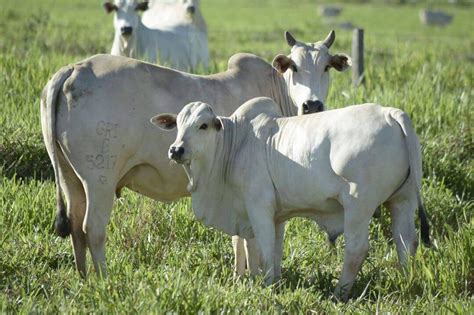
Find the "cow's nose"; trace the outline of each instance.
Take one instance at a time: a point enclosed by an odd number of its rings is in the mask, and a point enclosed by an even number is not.
[[[132,34],[133,28],[130,26],[123,26],[125,27],[121,27],[121,34],[125,36],[130,35]]]
[[[324,111],[324,105],[321,101],[317,100],[307,100],[307,101],[303,103],[303,114],[307,114],[316,113],[323,111]]]
[[[190,14],[194,14],[196,10],[195,6],[189,6],[188,8],[187,6],[187,10]]]
[[[180,146],[180,147],[171,146],[173,147],[170,147],[170,151],[169,149],[171,159],[176,160],[180,160],[182,157],[184,153],[184,147]]]

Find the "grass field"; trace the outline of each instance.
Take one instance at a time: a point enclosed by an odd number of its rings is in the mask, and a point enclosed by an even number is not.
[[[401,108],[410,114],[423,146],[423,196],[432,227],[433,250],[421,246],[406,270],[398,268],[395,248],[390,235],[389,215],[385,212],[371,223],[371,247],[348,304],[334,303],[329,299],[342,267],[344,240],[340,239],[333,250],[326,243],[325,236],[312,221],[293,219],[287,227],[283,266],[283,280],[272,287],[263,288],[261,279],[232,280],[232,255],[230,238],[195,221],[187,198],[171,204],[158,203],[129,191],[116,203],[108,230],[107,255],[110,277],[104,281],[92,276],[82,281],[74,268],[71,244],[54,235],[52,227],[55,210],[54,186],[49,160],[42,142],[39,119],[39,94],[50,76],[62,66],[96,53],[108,52],[112,42],[112,18],[104,13],[98,0],[0,0],[0,293],[0,313],[45,313],[68,312],[162,313],[166,311],[181,313],[238,313],[376,313],[474,313],[474,271],[474,149],[472,124],[474,89],[474,7],[446,6],[442,8],[455,16],[453,23],[445,28],[431,28],[419,25],[417,6],[368,5],[346,4],[340,21],[348,20],[366,30],[366,86],[358,89],[352,88],[350,73],[335,74],[327,102],[332,108],[363,102],[375,102]],[[289,52],[281,34],[288,28],[300,39],[311,41],[322,39],[332,27],[317,15],[316,1],[300,0],[202,0],[203,11],[209,26],[211,56],[215,71],[225,70],[228,57],[237,52],[252,52],[269,60],[278,53]],[[337,37],[333,52],[351,52],[351,31],[337,30]]]

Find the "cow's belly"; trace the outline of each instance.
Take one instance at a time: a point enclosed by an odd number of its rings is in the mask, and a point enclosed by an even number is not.
[[[158,170],[153,166],[149,164],[141,164],[134,167],[122,177],[117,186],[118,191],[123,187],[126,187],[136,192],[158,201],[166,202],[175,200],[189,195],[187,188],[188,179],[183,171],[179,169],[167,170],[162,168]],[[171,179],[169,176],[170,171],[174,173]]]

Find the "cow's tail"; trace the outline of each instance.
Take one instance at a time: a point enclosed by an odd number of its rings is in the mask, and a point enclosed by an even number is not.
[[[421,151],[419,142],[411,121],[406,113],[400,110],[391,111],[391,116],[400,126],[405,136],[405,138],[408,154],[410,173],[416,185],[416,193],[418,204],[418,212],[420,221],[421,241],[427,246],[431,246],[431,242],[429,234],[430,228],[425,209],[422,202],[421,195],[422,164]]]
[[[43,136],[46,148],[52,164],[54,172],[56,186],[57,208],[57,213],[55,221],[55,229],[57,234],[64,238],[70,235],[71,227],[62,193],[62,190],[59,178],[58,160],[59,148],[56,137],[56,105],[58,95],[65,81],[71,74],[73,70],[73,66],[67,66],[60,69],[51,79],[47,84],[43,91],[41,99],[41,120]]]

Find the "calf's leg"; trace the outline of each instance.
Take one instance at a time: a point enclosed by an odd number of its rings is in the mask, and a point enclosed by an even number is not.
[[[388,202],[387,205],[390,211],[392,222],[392,235],[396,245],[399,261],[403,266],[407,261],[407,254],[411,255],[415,255],[418,243],[415,226],[415,211],[417,206],[416,197],[415,195],[413,199],[399,199]]]
[[[275,281],[277,281],[281,279],[282,267],[282,261],[283,251],[284,239],[285,223],[283,222],[281,223],[277,223],[275,227],[275,260],[274,264],[275,266]]]
[[[345,247],[344,252],[344,262],[341,276],[335,290],[335,297],[344,302],[348,300],[351,289],[355,281],[356,276],[360,269],[363,262],[367,255],[369,247],[368,230],[370,219],[373,213],[371,210],[369,215],[365,212],[360,211],[360,208],[354,207],[345,207],[344,228]]]
[[[250,220],[261,255],[262,263],[262,269],[264,276],[265,285],[271,285],[274,281],[274,276],[275,268],[274,270],[275,254],[275,226],[271,208],[265,207],[258,207],[257,203],[253,208],[248,208],[248,212]]]

